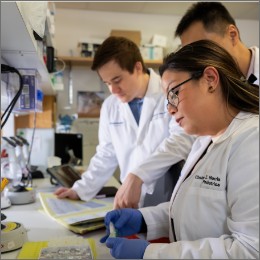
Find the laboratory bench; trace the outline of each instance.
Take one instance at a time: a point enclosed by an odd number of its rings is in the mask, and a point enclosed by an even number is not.
[[[97,249],[97,259],[113,259],[108,248],[103,244],[99,243],[99,239],[105,235],[105,228],[90,232],[84,235],[81,235],[74,233],[58,223],[44,212],[42,208],[40,200],[38,194],[40,192],[53,192],[58,188],[50,184],[50,179],[46,177],[47,178],[41,179],[33,179],[33,186],[36,191],[36,201],[33,203],[22,205],[13,205],[8,208],[0,210],[7,218],[4,220],[7,222],[17,222],[23,224],[23,225],[27,231],[28,241],[48,241],[48,240],[70,236],[80,236],[86,238],[92,238],[95,240]],[[9,252],[1,253],[1,259],[16,259],[19,253],[20,249]],[[118,181],[113,177],[112,177],[105,186],[114,186],[118,188],[120,185]]]

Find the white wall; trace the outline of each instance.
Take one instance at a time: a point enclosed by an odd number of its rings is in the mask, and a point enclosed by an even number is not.
[[[77,44],[80,40],[84,39],[88,40],[93,38],[104,39],[109,36],[111,29],[136,30],[140,30],[142,35],[142,43],[148,43],[153,34],[161,34],[168,37],[168,51],[172,50],[179,45],[179,39],[174,39],[174,32],[181,17],[179,16],[146,14],[126,13],[102,12],[78,10],[59,9],[55,17],[56,32],[55,36],[57,47],[58,55],[70,55],[70,50],[73,50],[74,55],[77,54]],[[236,20],[238,26],[240,30],[241,36],[245,44],[249,46],[254,45],[259,45],[259,20]],[[252,33],[251,27],[255,31]]]
[[[78,41],[84,39],[88,40],[93,38],[104,39],[109,36],[111,29],[133,30],[137,30],[141,31],[142,37],[142,43],[148,43],[152,35],[156,33],[168,36],[169,40],[168,48],[173,48],[178,45],[178,40],[173,41],[173,34],[175,27],[174,25],[179,21],[179,17],[175,17],[166,15],[152,15],[129,13],[100,12],[92,11],[70,10],[60,9],[59,10],[56,15],[56,35],[55,35],[58,51],[58,55],[69,55],[71,50],[75,53],[77,53],[77,45]]]
[[[177,16],[129,13],[103,12],[78,10],[58,9],[55,18],[55,37],[57,53],[58,56],[69,55],[72,53],[76,56],[80,55],[78,54],[77,45],[79,41],[91,39],[104,39],[109,36],[111,29],[136,30],[140,30],[142,37],[142,43],[148,43],[153,34],[160,34],[168,37],[168,41],[167,52],[174,50],[180,42],[179,39],[174,39],[174,32],[181,17]],[[88,67],[73,67],[72,72],[73,87],[74,91],[73,104],[71,110],[65,110],[62,108],[68,104],[68,75],[65,71],[64,84],[65,88],[63,92],[59,92],[58,97],[58,114],[76,113],[76,95],[78,90],[101,90],[103,86],[100,82],[95,72],[90,71]],[[259,20],[236,20],[238,26],[240,30],[242,41],[248,46],[256,45],[259,46]],[[254,30],[252,34],[252,27]]]

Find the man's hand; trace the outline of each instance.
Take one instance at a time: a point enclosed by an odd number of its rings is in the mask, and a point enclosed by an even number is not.
[[[140,199],[141,193],[141,189],[143,182],[139,177],[131,173],[130,172],[122,185],[118,190],[115,197],[114,202],[114,209],[127,208],[138,208],[138,204]]]
[[[63,198],[67,198],[75,200],[79,200],[80,199],[77,193],[73,189],[62,187],[59,188],[53,193],[58,196],[57,197],[61,199]]]

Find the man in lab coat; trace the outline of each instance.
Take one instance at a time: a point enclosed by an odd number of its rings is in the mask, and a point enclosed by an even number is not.
[[[245,77],[249,80],[254,81],[254,84],[259,84],[259,48],[255,46],[250,48],[245,46],[240,39],[239,31],[234,20],[225,7],[220,2],[199,2],[194,4],[193,4],[180,21],[175,32],[175,37],[179,36],[181,40],[182,46],[186,45],[197,40],[206,39],[215,41],[227,50],[235,59],[238,63]],[[174,162],[173,159],[176,155],[175,143],[170,137],[166,139],[153,155],[143,162],[144,163],[130,173],[125,181],[118,191],[114,202],[115,208],[133,207],[139,200],[139,196],[142,185],[147,185],[156,179],[160,178]]]
[[[195,137],[189,136],[176,124],[175,119],[171,118],[167,111],[166,100],[162,90],[160,77],[151,69],[146,69],[139,49],[137,45],[128,39],[121,37],[113,37],[111,36],[104,41],[96,53],[92,66],[92,70],[96,70],[100,78],[108,87],[111,94],[104,102],[101,109],[99,128],[99,144],[97,147],[96,154],[92,157],[87,171],[82,174],[81,180],[75,182],[72,188],[68,188],[62,187],[56,190],[55,194],[60,198],[64,198],[79,199],[87,201],[93,198],[112,176],[118,165],[120,169],[120,181],[123,183],[129,173],[151,155],[163,140],[171,134],[175,136],[176,146],[180,146],[178,153],[175,158],[176,162],[180,161],[186,158]],[[140,191],[138,202],[140,201],[139,206],[141,206],[146,192],[153,186],[154,182],[150,182],[150,186],[143,185],[142,192]]]

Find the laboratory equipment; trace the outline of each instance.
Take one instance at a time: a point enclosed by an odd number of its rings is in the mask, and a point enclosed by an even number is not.
[[[21,248],[23,245],[28,239],[26,230],[22,224],[15,222],[5,222],[6,217],[5,215],[1,213],[1,253],[7,252]]]

